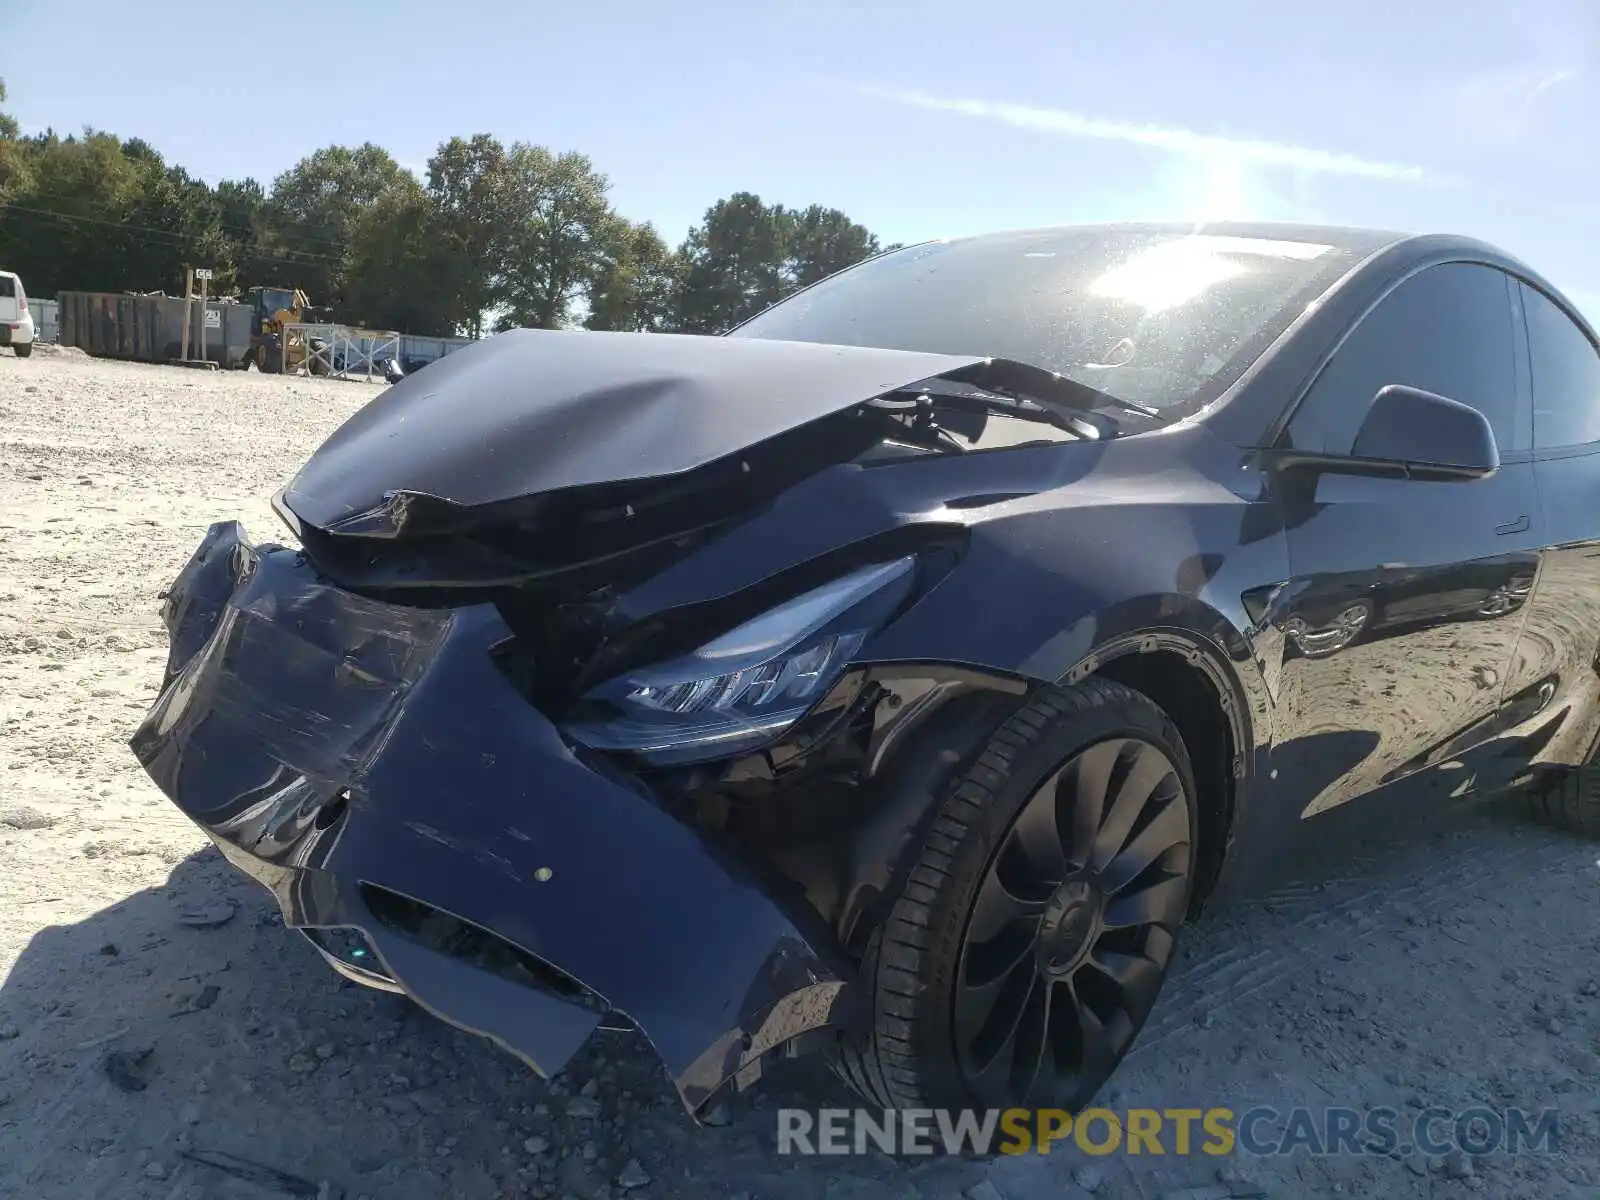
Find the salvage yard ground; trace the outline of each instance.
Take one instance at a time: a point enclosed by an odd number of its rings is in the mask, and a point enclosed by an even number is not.
[[[1226,1107],[1559,1108],[1562,1135],[1556,1152],[1521,1157],[1294,1155],[1276,1159],[1087,1156],[1075,1151],[992,1161],[780,1158],[775,1114],[822,1074],[801,1063],[718,1111],[714,1128],[693,1129],[640,1039],[601,1034],[562,1080],[545,1084],[497,1051],[425,1017],[401,1000],[343,985],[278,920],[264,893],[238,879],[141,774],[125,741],[151,699],[166,652],[158,599],[213,519],[239,517],[256,536],[282,537],[267,498],[333,427],[381,389],[370,385],[113,364],[43,347],[27,362],[0,354],[0,1197],[59,1200],[261,1197],[720,1197],[724,1200],[1142,1197],[1592,1197],[1600,1194],[1600,889],[1597,848],[1508,819],[1499,805],[1462,806],[1427,834],[1368,843],[1299,870],[1274,893],[1214,911],[1188,933],[1175,978],[1105,1102],[1112,1107]]]

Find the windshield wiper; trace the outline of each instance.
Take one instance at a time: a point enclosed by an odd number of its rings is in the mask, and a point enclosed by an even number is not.
[[[1085,384],[1062,377],[1063,381],[1094,398],[1093,408],[1103,408],[1108,407],[1160,420],[1165,420],[1158,408],[1120,397]]]
[[[1058,373],[1014,360],[992,358],[936,377],[894,389],[868,404],[902,419],[908,430],[958,453],[968,448],[957,441],[960,437],[976,443],[982,436],[988,413],[1048,425],[1081,440],[1098,440],[1116,437],[1120,428],[1105,410],[1113,409],[1164,422],[1158,409],[1113,395]],[[974,420],[961,421],[969,413]]]
[[[1043,405],[1056,405],[1078,412],[1088,412],[1102,408],[1110,408],[1164,421],[1159,409],[1119,397],[1067,376],[1022,362],[1006,359],[988,359],[981,363],[949,373],[944,379],[971,383],[981,388],[1033,399]]]
[[[958,435],[974,441],[981,436],[987,415],[992,413],[1047,425],[1082,439],[1099,439],[1109,433],[1087,418],[1089,414],[1065,411],[1026,399],[937,378],[894,390],[870,402],[871,406],[904,418],[913,429]],[[963,413],[976,415],[976,423],[964,428],[960,418]]]

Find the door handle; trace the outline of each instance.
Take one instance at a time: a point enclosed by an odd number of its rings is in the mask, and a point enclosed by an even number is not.
[[[1513,521],[1495,526],[1496,535],[1508,535],[1520,533],[1526,531],[1530,525],[1530,518],[1526,515],[1522,515]]]

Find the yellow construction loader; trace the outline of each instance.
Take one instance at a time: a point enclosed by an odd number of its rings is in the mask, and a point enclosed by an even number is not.
[[[327,362],[313,355],[323,347],[319,338],[307,339],[303,331],[287,327],[326,318],[324,311],[313,309],[305,292],[297,288],[255,287],[248,292],[254,311],[250,358],[262,373],[296,372],[306,366],[309,359],[311,374],[326,374],[329,368]]]

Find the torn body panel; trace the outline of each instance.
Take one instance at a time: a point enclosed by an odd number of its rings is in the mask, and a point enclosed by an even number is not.
[[[980,363],[981,358],[807,343],[681,335],[514,330],[444,359],[426,374],[405,379],[351,417],[308,461],[288,489],[284,501],[301,520],[324,530],[378,505],[390,494],[411,494],[472,508],[598,484],[613,485],[680,475],[892,390]]]
[[[513,690],[489,653],[510,632],[490,605],[447,611],[387,606],[326,585],[301,555],[279,547],[253,548],[232,523],[215,526],[172,590],[166,608],[173,649],[161,696],[132,741],[151,778],[242,868],[273,891],[290,926],[356,929],[368,939],[396,984],[438,1015],[501,1043],[545,1074],[561,1069],[607,1011],[624,1014],[651,1039],[691,1110],[769,1051],[799,1035],[843,1021],[849,999],[842,970],[801,906],[789,912],[770,887],[662,808],[644,785],[596,770],[575,757],[548,720]],[[429,952],[374,908],[372,891],[417,900],[503,940],[576,985],[565,989],[515,985],[441,954]]]
[[[473,590],[534,590],[541,601],[627,590],[831,468],[1117,437],[1121,427],[1090,410],[1099,394],[1048,372],[1003,360],[750,339],[522,331],[502,335],[451,358],[443,375],[407,381],[360,410],[315,453],[275,503],[325,573],[345,587],[422,603],[463,603]]]

